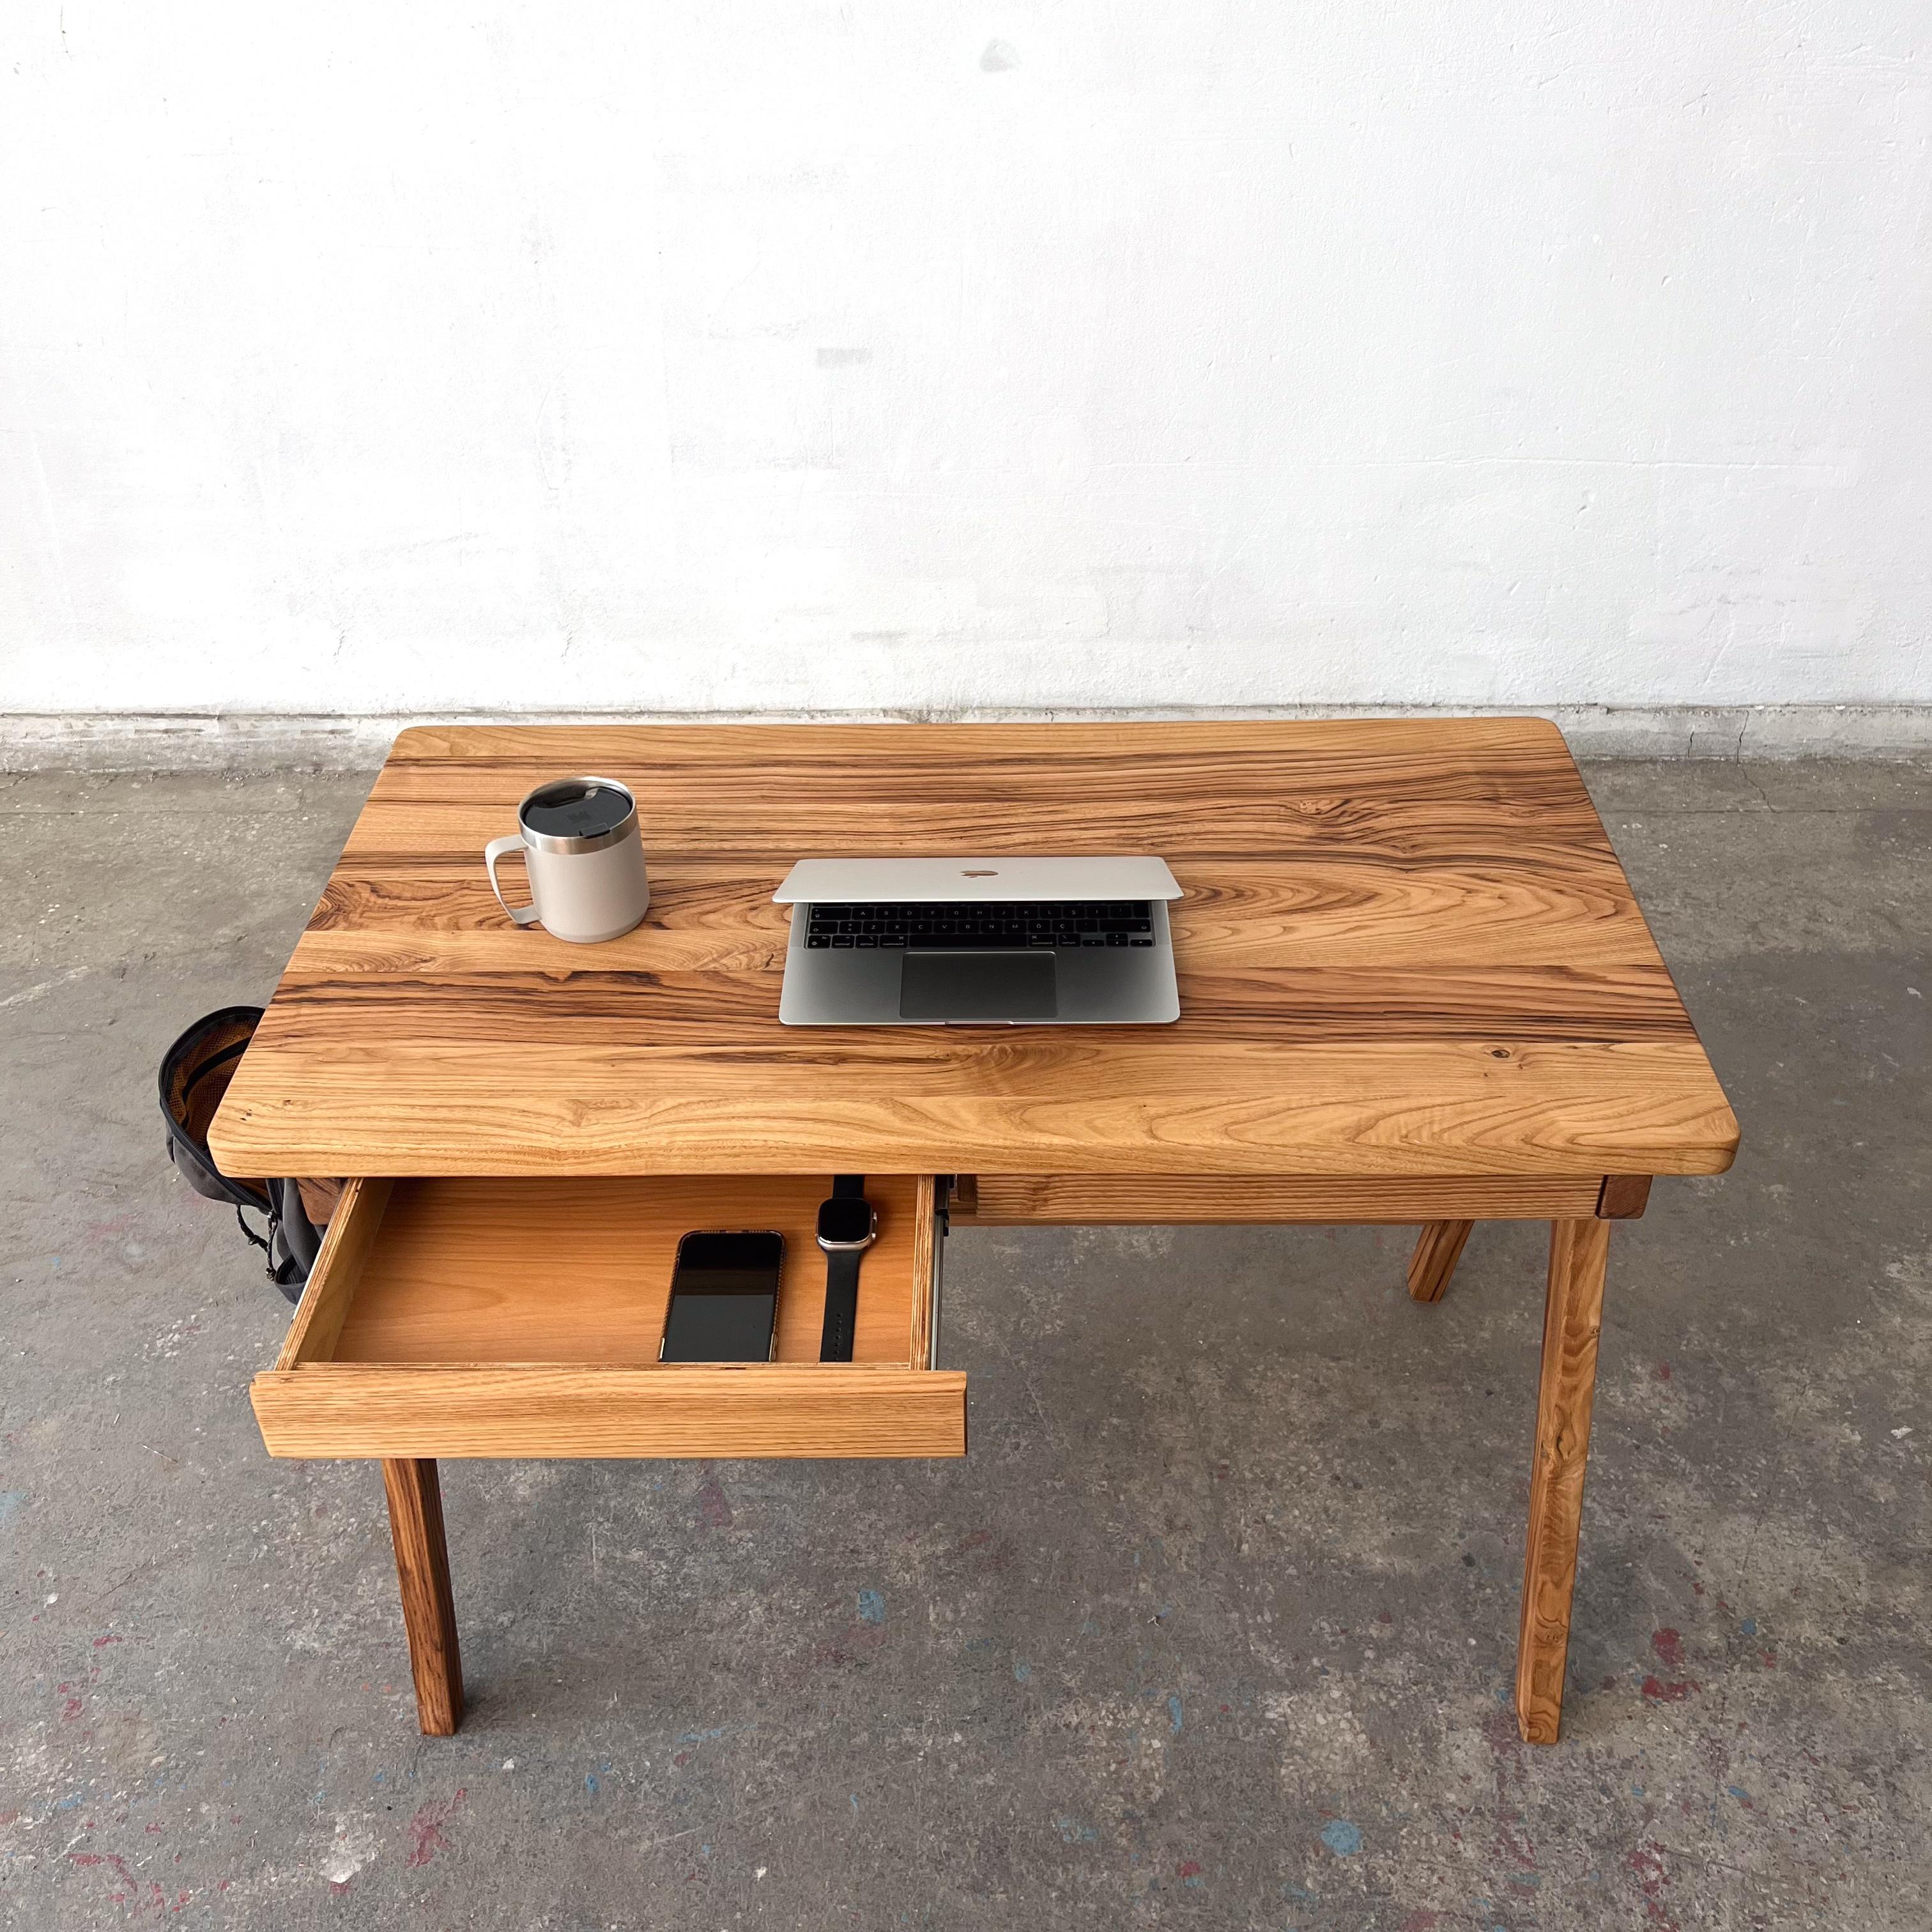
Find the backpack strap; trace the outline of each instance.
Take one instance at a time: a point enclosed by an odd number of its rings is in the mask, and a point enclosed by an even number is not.
[[[292,1179],[244,1180],[225,1175],[216,1165],[207,1142],[207,1132],[242,1055],[250,1042],[262,1009],[240,1006],[220,1009],[202,1018],[178,1037],[164,1055],[158,1076],[159,1100],[167,1132],[166,1151],[171,1162],[198,1194],[233,1205],[239,1227],[250,1244],[264,1252],[268,1276],[291,1302],[298,1300],[320,1249],[320,1238],[302,1202],[298,1182]],[[267,1216],[268,1232],[260,1235],[248,1224],[243,1210],[251,1209]]]

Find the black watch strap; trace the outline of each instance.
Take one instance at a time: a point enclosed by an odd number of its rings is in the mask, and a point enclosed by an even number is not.
[[[863,1250],[847,1250],[826,1252],[827,1282],[820,1360],[826,1362],[850,1362],[853,1356],[859,1283]],[[834,1177],[833,1198],[863,1198],[865,1176],[846,1174]]]
[[[851,1362],[853,1357],[858,1288],[862,1250],[844,1250],[827,1254],[827,1285],[820,1360],[824,1362]]]

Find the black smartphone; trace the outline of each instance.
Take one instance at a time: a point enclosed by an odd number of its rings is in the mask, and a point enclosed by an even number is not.
[[[783,1238],[778,1232],[692,1232],[680,1240],[659,1360],[669,1363],[765,1362],[773,1358],[776,1343],[776,1318],[783,1254]]]

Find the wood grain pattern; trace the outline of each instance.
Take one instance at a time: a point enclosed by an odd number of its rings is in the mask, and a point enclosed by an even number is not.
[[[1606,1219],[1632,1219],[1641,1217],[1646,1210],[1652,1179],[1648,1175],[1610,1175],[1604,1178],[1596,1210],[1598,1217]]]
[[[347,1182],[343,1189],[276,1363],[278,1369],[292,1369],[304,1360],[326,1359],[333,1353],[346,1316],[383,1221],[394,1184],[387,1179],[356,1178]]]
[[[920,1184],[926,1196],[927,1211],[916,1225],[911,1276],[913,1287],[910,1339],[908,1362],[914,1369],[929,1368],[932,1364],[932,1345],[943,1258],[939,1208],[944,1183],[937,1178],[920,1179]],[[866,1276],[874,1250],[870,1250],[861,1274],[861,1301],[864,1298]]]
[[[836,1150],[842,1172],[1005,1171],[1415,1176],[1428,1174],[1602,1174],[1614,1164],[1721,1172],[1734,1130],[1696,1046],[1642,1043],[1598,1047],[1386,1042],[1299,1048],[1291,1055],[1124,1040],[1108,1029],[1064,1029],[1054,1040],[980,1040],[951,1028],[926,1059],[802,1040],[788,1054],[549,1045],[532,1060],[525,1046],[411,1036],[382,1046],[312,1037],[277,1063],[305,1070],[273,1103],[272,1132],[345,1163],[401,1174],[797,1172]],[[542,1078],[506,1078],[520,1054]]]
[[[1180,1175],[984,1174],[976,1177],[973,1207],[954,1207],[952,1216],[958,1225],[1404,1224],[1448,1218],[1542,1220],[1594,1213],[1600,1184],[1598,1179],[1462,1178],[1291,1179],[1261,1176],[1232,1178]]]
[[[453,1736],[460,1722],[464,1706],[462,1672],[436,1465],[433,1460],[384,1460],[382,1470],[421,1730],[426,1736]]]
[[[1188,864],[1188,896],[1174,907],[1173,928],[1185,954],[1202,968],[1430,965],[1438,958],[1444,922],[1454,924],[1461,964],[1511,966],[1555,939],[1573,966],[1616,968],[1648,958],[1648,938],[1610,860],[1573,865],[1576,877],[1554,883],[1549,874],[1559,854],[1537,853],[1481,868],[1436,867],[1396,858],[1367,861],[1265,855],[1236,860],[1199,858]],[[368,934],[384,934],[392,970],[434,974],[527,970],[537,935],[511,926],[467,856],[420,856],[390,853],[340,860],[304,940],[304,964],[314,974],[367,970],[373,956]],[[788,910],[771,902],[772,866],[653,859],[649,926],[598,949],[676,972],[760,971],[782,965],[788,934]]]
[[[302,1204],[313,1226],[320,1230],[326,1228],[337,1208],[346,1183],[341,1180],[302,1178],[298,1180],[298,1188]]]
[[[607,1369],[503,1366],[398,1367],[332,1364],[256,1376],[250,1397],[270,1454],[285,1457],[670,1457],[851,1458],[961,1456],[966,1448],[965,1376],[958,1372],[836,1366]]]
[[[1552,1222],[1520,1627],[1516,1701],[1520,1732],[1526,1742],[1554,1743],[1558,1736],[1610,1227],[1609,1221],[1592,1218]]]
[[[778,1324],[778,1360],[816,1364],[820,1345],[826,1268],[815,1242],[816,1208],[832,1190],[826,1175],[406,1180],[396,1184],[380,1237],[370,1246],[332,1354],[338,1362],[409,1364],[545,1363],[644,1368],[656,1366],[679,1240],[692,1230],[775,1230],[784,1238]],[[853,1358],[860,1363],[905,1366],[932,1266],[932,1184],[904,1175],[868,1178],[880,1228],[862,1267]]]
[[[1118,1049],[1123,1036],[1143,1033],[1171,1057],[1174,1041],[1198,1034],[1217,1048],[1373,1042],[1413,1033],[1438,1041],[1604,1043],[1612,1041],[1694,1042],[1694,1034],[1661,966],[1586,971],[1550,967],[1359,969],[1346,974],[1280,968],[1181,976],[1185,1012],[1177,1028],[1080,1028]],[[471,1023],[508,1026],[522,1016],[524,1051],[536,1055],[580,1041],[591,1024],[603,1046],[704,1056],[722,1041],[738,1042],[734,1062],[766,1016],[770,974],[625,972],[608,964],[593,972],[441,973],[434,980],[446,998],[460,1000]],[[376,1019],[417,998],[422,974],[370,970],[355,976],[302,980],[288,990],[278,1036],[296,1042],[311,1034],[315,1016],[331,1027],[358,1012]],[[850,1028],[851,1052],[872,1063],[910,1060],[922,1030]],[[968,1058],[974,1042],[963,1029],[948,1029],[949,1052],[916,1057],[923,1067]],[[784,1042],[802,1052],[797,1029],[786,1029]]]
[[[1407,1268],[1406,1282],[1411,1297],[1418,1302],[1433,1303],[1441,1300],[1475,1224],[1471,1220],[1434,1220],[1423,1227]]]
[[[215,1152],[234,1171],[394,1174],[861,1171],[1405,1177],[1721,1172],[1736,1146],[1734,1121],[1558,734],[1535,719],[1087,726],[484,728],[409,731],[399,738],[213,1127]],[[788,915],[768,896],[795,856],[914,850],[937,853],[1151,851],[1168,856],[1187,893],[1174,914],[1184,1018],[1167,1028],[781,1029],[776,1018]],[[592,949],[509,928],[490,898],[479,854],[540,777],[604,770],[634,787],[653,879],[652,914],[634,934]]]

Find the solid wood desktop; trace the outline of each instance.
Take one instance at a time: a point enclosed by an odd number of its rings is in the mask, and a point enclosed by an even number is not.
[[[1723,1172],[1736,1150],[1737,1126],[1558,732],[1540,720],[980,726],[469,728],[406,731],[397,741],[214,1123],[212,1146],[229,1173],[351,1176],[284,1350],[252,1395],[272,1454],[382,1460],[423,1729],[454,1729],[462,1688],[434,1464],[441,1456],[901,1456],[964,1452],[964,1378],[934,1359],[944,1222],[1417,1222],[1411,1294],[1438,1300],[1475,1220],[1544,1219],[1552,1224],[1516,1702],[1526,1739],[1557,1736],[1610,1222],[1642,1212],[1652,1175]],[[904,854],[1144,854],[1166,857],[1186,893],[1172,910],[1183,1017],[1172,1027],[788,1030],[776,1018],[789,916],[769,896],[798,856]],[[576,772],[619,778],[636,794],[653,896],[642,927],[593,947],[510,926],[490,892],[480,854],[538,781]],[[782,1228],[788,1252],[778,1363],[737,1369],[661,1366],[654,1360],[676,1236],[701,1226]],[[881,1213],[851,1365],[814,1360],[824,1279],[811,1216],[833,1172],[863,1172]]]

